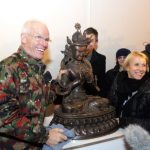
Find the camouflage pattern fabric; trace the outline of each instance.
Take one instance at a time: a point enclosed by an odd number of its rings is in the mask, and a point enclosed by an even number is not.
[[[44,81],[43,74],[45,70],[45,65],[39,60],[34,59],[30,56],[20,47],[17,52],[0,62],[0,119],[0,133],[5,133],[9,138],[3,138],[0,134],[0,147],[8,143],[7,147],[11,144],[13,149],[19,150],[19,148],[14,148],[18,146],[16,145],[29,145],[24,143],[18,144],[20,142],[9,137],[13,137],[24,140],[28,142],[43,143],[46,139],[46,131],[43,126],[43,122],[45,113],[46,106],[51,102],[50,93],[50,85]],[[32,147],[31,145],[32,149],[35,149]]]

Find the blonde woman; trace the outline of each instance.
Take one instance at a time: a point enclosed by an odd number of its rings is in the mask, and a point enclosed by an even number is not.
[[[141,52],[137,51],[132,51],[126,58],[124,62],[124,71],[120,72],[117,76],[113,84],[109,97],[116,108],[117,116],[120,120],[120,126],[123,127],[128,125],[129,124],[138,124],[140,125],[147,130],[150,131],[150,80],[148,76],[149,67],[148,66],[148,59],[146,55]]]

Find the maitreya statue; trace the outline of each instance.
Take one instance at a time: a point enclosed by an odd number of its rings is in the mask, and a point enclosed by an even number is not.
[[[51,82],[52,86],[56,94],[62,96],[62,106],[55,111],[53,119],[51,123],[59,123],[63,124],[67,128],[74,128],[76,135],[75,139],[80,139],[89,138],[94,136],[98,136],[106,134],[116,129],[118,124],[115,118],[115,111],[114,107],[110,105],[110,103],[108,99],[97,96],[87,95],[84,88],[84,84],[91,84],[96,90],[100,90],[99,89],[94,79],[90,62],[85,58],[86,54],[86,50],[87,46],[90,41],[81,33],[81,27],[79,23],[74,25],[77,31],[74,33],[71,40],[67,36],[67,43],[63,52],[64,56],[61,62],[60,66],[60,70],[58,75],[56,79]]]

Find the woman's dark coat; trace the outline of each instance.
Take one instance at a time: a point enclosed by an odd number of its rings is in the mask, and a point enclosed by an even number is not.
[[[128,72],[123,71],[119,73],[118,73],[117,77],[114,82],[111,90],[109,96],[109,98],[112,102],[116,109],[117,115],[120,119],[120,126],[122,127],[126,126],[130,124],[138,124],[150,132],[150,80],[146,74],[141,80],[129,79],[127,73]]]

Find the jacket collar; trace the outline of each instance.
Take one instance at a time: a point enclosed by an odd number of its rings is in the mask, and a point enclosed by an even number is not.
[[[22,62],[23,60],[26,64],[27,65],[29,66],[30,64],[30,66],[34,71],[39,73],[42,74],[43,74],[46,68],[46,67],[45,63],[44,65],[42,61],[34,58],[26,53],[26,51],[21,47],[19,47],[18,52],[20,56],[21,58],[22,56]]]

